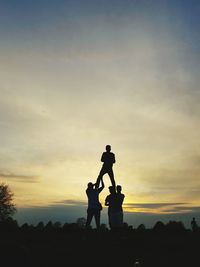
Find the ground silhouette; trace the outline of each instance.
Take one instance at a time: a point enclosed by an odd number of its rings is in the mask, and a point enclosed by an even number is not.
[[[200,262],[199,257],[199,251],[200,231],[193,232],[190,228],[186,230],[182,222],[171,221],[165,224],[157,221],[152,229],[146,229],[144,223],[135,228],[125,223],[122,229],[109,230],[105,225],[101,225],[99,230],[93,229],[85,229],[82,224],[74,223],[68,223],[62,224],[58,222],[49,222],[45,224],[41,222],[34,226],[26,223],[21,226],[15,220],[11,219],[0,223],[0,248],[1,254],[0,265],[5,266],[17,266],[58,267],[71,266],[76,267],[80,266],[115,267],[132,267],[136,261],[140,261],[140,266],[147,267],[178,267],[199,266]]]

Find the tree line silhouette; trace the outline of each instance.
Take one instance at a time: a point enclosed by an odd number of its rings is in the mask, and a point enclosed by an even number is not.
[[[101,224],[99,229],[85,227],[85,219],[79,217],[75,223],[63,223],[50,221],[46,223],[42,221],[35,225],[24,223],[20,227],[15,219],[8,218],[0,223],[0,249],[1,253],[0,266],[5,266],[9,267],[13,266],[46,267],[54,267],[72,266],[76,267],[83,266],[92,267],[94,263],[96,267],[108,266],[119,267],[123,266],[128,267],[134,266],[141,267],[178,267],[199,266],[200,261],[198,255],[200,236],[200,230],[194,232],[192,229],[186,229],[184,225],[181,221],[170,221],[166,223],[159,221],[151,228],[146,228],[144,224],[140,224],[136,229],[124,222],[123,226],[119,229],[109,229],[106,224]],[[102,248],[101,256],[98,255]]]
[[[33,232],[55,232],[59,233],[70,232],[97,232],[97,229],[92,227],[86,227],[86,219],[82,217],[77,219],[77,221],[72,223],[62,223],[58,221],[52,222],[51,220],[46,223],[41,221],[34,225],[34,224],[23,223],[22,225],[19,225],[17,221],[11,217],[10,217],[0,222],[0,232],[7,231]],[[121,228],[109,229],[106,224],[102,223],[98,229],[98,232],[109,232],[134,233],[140,233],[169,234],[167,233],[174,234],[182,234],[190,232],[196,233],[200,233],[200,228],[196,223],[194,228],[192,223],[195,218],[193,218],[191,222],[191,228],[186,228],[183,223],[184,222],[178,221],[170,221],[166,223],[159,221],[156,222],[152,228],[146,228],[145,224],[141,224],[135,228],[131,225],[128,225],[128,223],[124,222]]]

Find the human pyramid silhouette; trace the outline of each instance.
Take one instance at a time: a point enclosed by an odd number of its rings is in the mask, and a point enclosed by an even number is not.
[[[99,174],[97,178],[96,183],[89,182],[87,187],[86,192],[88,199],[87,219],[86,224],[86,228],[89,228],[93,217],[95,218],[96,226],[98,230],[100,226],[100,217],[102,206],[99,200],[99,194],[104,188],[103,176],[108,173],[112,186],[109,186],[109,190],[110,194],[106,197],[105,201],[105,205],[108,206],[108,217],[109,225],[111,229],[120,228],[123,226],[123,211],[122,206],[125,196],[121,192],[122,188],[120,184],[116,186],[113,170],[113,165],[116,161],[115,160],[115,154],[111,152],[111,146],[106,144],[106,151],[102,153],[101,161],[103,164]],[[101,187],[100,185],[101,182]]]

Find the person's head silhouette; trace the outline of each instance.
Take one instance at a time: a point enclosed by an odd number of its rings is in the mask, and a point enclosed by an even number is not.
[[[109,190],[111,194],[114,194],[115,192],[115,188],[113,186],[109,186]]]
[[[88,189],[93,189],[94,184],[91,182],[89,182],[87,186],[88,186]]]
[[[121,193],[122,189],[121,185],[117,185],[116,189],[117,191],[117,193]]]
[[[110,145],[106,145],[106,151],[109,152],[111,151],[111,146]]]

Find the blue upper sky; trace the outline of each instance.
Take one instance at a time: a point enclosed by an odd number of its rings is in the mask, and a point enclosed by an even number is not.
[[[199,29],[200,21],[200,5],[198,0],[193,0],[189,1],[185,0],[124,0],[102,0],[78,1],[60,0],[56,1],[46,0],[23,0],[19,1],[15,0],[10,1],[2,0],[0,3],[0,31],[2,36],[3,42],[10,41],[22,38],[40,38],[48,32],[52,32],[59,31],[57,38],[61,38],[60,34],[66,33],[66,30],[71,31],[76,31],[77,24],[92,23],[97,23],[101,24],[102,20],[106,21],[108,27],[116,23],[120,30],[120,24],[125,25],[127,21],[132,21],[134,28],[134,23],[139,22],[151,25],[151,31],[160,32],[167,27],[177,35],[184,42],[191,46],[198,52],[200,35]]]
[[[199,13],[200,5],[198,0],[193,0],[189,1],[185,0],[141,0],[108,0],[110,1],[103,0],[99,1],[95,0],[76,1],[52,0],[13,0],[9,1],[3,0],[0,3],[1,21],[5,23],[2,27],[9,26],[12,28],[16,26],[22,26],[24,22],[24,27],[33,23],[32,26],[39,24],[44,19],[49,22],[53,21],[56,18],[66,16],[77,19],[86,16],[97,16],[101,15],[106,16],[117,16],[117,20],[122,17],[137,16],[141,17],[145,16],[151,20],[157,21],[164,20],[168,20],[168,23],[172,23],[178,19],[180,23],[184,23],[188,28],[189,26],[191,32],[197,31],[200,22]]]

